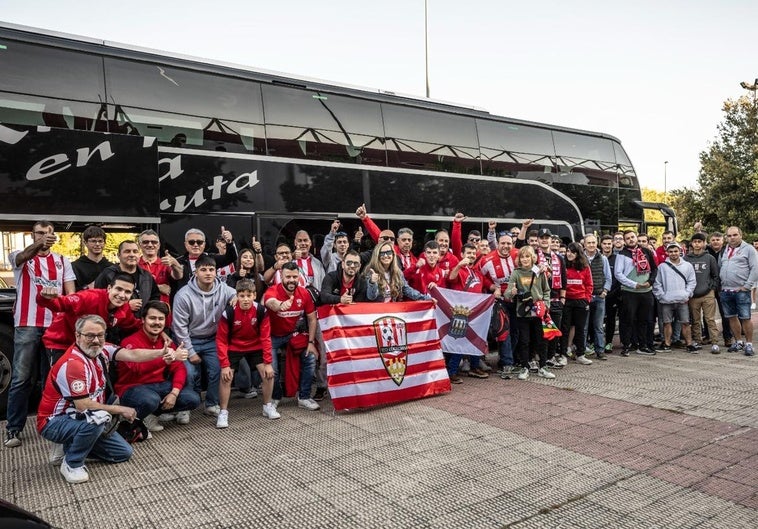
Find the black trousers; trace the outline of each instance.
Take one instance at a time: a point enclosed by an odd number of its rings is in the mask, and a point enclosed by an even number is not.
[[[516,349],[516,363],[522,367],[528,367],[528,363],[535,354],[539,354],[539,363],[540,367],[545,367],[547,359],[547,349],[544,344],[541,319],[536,317],[516,318],[519,334],[519,338],[518,345]]]
[[[653,334],[654,320],[654,298],[652,292],[638,293],[625,291],[623,295],[624,299],[621,312],[620,325],[620,335],[623,348],[629,348],[634,338],[636,338],[640,347],[647,347],[652,349],[654,346]]]

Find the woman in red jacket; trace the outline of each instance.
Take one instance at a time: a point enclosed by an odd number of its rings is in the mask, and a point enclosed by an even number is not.
[[[592,299],[593,283],[591,272],[582,247],[579,243],[573,242],[568,245],[566,252],[566,299],[564,305],[561,326],[561,355],[566,355],[571,327],[574,326],[574,343],[583,344],[585,339],[584,335],[586,322],[589,312],[589,306]],[[577,363],[588,365],[593,363],[584,356],[584,346],[577,347]]]

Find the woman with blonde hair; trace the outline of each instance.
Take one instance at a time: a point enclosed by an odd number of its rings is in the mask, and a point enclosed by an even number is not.
[[[516,302],[516,325],[519,332],[519,336],[516,354],[516,361],[521,367],[517,379],[526,380],[529,375],[528,361],[534,356],[539,354],[539,365],[538,376],[551,379],[556,377],[546,368],[547,351],[543,344],[542,317],[550,303],[550,286],[546,277],[536,265],[537,257],[531,246],[523,246],[518,253],[518,268],[513,270],[508,283],[508,288],[505,293],[507,298]]]
[[[375,301],[389,302],[393,301],[430,299],[408,285],[398,264],[394,249],[394,244],[390,240],[376,245],[373,251],[369,262],[364,269],[364,275],[372,282],[378,284],[379,294]]]

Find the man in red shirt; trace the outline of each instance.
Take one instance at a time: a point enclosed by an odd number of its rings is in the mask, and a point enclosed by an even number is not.
[[[173,361],[170,355],[164,354],[175,345],[168,340],[164,332],[169,311],[168,304],[156,300],[146,303],[142,328],[122,341],[122,346],[126,349],[144,349],[164,351],[163,357],[144,362],[119,362],[117,366],[118,376],[114,389],[122,404],[136,409],[138,418],[142,419],[150,432],[160,431],[165,428],[158,423],[156,415],[162,413],[173,413],[188,415],[190,411],[199,407],[200,395],[193,390],[191,385],[186,385],[187,371],[183,361]],[[181,425],[183,420],[176,420]]]
[[[300,275],[297,264],[293,262],[285,262],[281,268],[282,282],[266,290],[264,297],[264,305],[270,311],[272,350],[272,364],[275,374],[273,394],[273,404],[277,406],[282,394],[282,373],[285,367],[283,361],[286,353],[286,362],[300,362],[299,377],[298,406],[313,411],[318,410],[320,405],[311,398],[311,389],[318,352],[315,344],[317,323],[316,309],[311,295],[305,288],[298,286]],[[302,344],[307,337],[307,345]]]
[[[108,329],[118,328],[128,335],[138,329],[141,323],[133,314],[128,303],[134,289],[134,281],[131,276],[124,274],[115,275],[107,289],[89,289],[65,296],[60,296],[54,287],[45,287],[38,295],[38,303],[56,313],[52,323],[43,336],[43,342],[53,362],[57,361],[75,340],[74,327],[77,318],[89,314],[99,315],[106,323]]]
[[[139,267],[150,272],[156,283],[160,292],[160,301],[169,303],[171,291],[170,280],[179,281],[183,278],[183,267],[179,262],[166,251],[163,257],[159,257],[158,250],[159,252],[160,242],[158,234],[151,228],[140,233],[138,237],[138,243],[142,254],[137,262]]]
[[[450,250],[450,236],[446,229],[439,229],[435,235],[435,241],[438,245],[439,255],[438,266],[441,270],[443,274],[443,277],[447,277],[450,272],[458,263],[459,259]],[[458,225],[460,228],[460,223]]]
[[[98,315],[87,315],[78,319],[75,324],[76,341],[52,368],[44,388],[37,416],[37,430],[45,439],[63,446],[63,455],[60,472],[69,483],[81,483],[90,479],[84,464],[85,458],[90,457],[113,463],[126,461],[132,456],[132,447],[116,432],[102,435],[111,426],[112,416],[117,415],[131,423],[137,416],[136,410],[127,406],[105,404],[107,363],[115,359],[136,362],[145,362],[163,356],[179,359],[186,358],[186,350],[160,349],[124,349],[105,342],[106,322]]]
[[[447,285],[444,272],[438,265],[440,258],[440,247],[436,241],[428,241],[424,247],[424,258],[419,258],[414,269],[404,271],[405,276],[411,287],[424,294],[428,294],[430,290],[438,286],[443,288]]]
[[[273,420],[281,417],[271,401],[274,383],[274,370],[272,366],[271,333],[270,319],[262,306],[255,302],[256,290],[254,280],[243,279],[236,283],[237,299],[237,306],[227,308],[221,316],[216,337],[216,343],[221,369],[221,382],[219,388],[219,400],[221,410],[217,419],[216,428],[228,428],[228,405],[234,373],[239,367],[241,360],[245,359],[251,369],[256,368],[262,380],[263,398],[264,403],[262,409],[263,416]]]
[[[460,261],[451,271],[446,281],[451,289],[462,291],[483,294],[484,284],[482,274],[475,265],[477,258],[477,249],[474,243],[466,243],[462,248]],[[463,355],[459,354],[449,354],[446,362],[451,382],[455,383],[454,379],[461,379],[457,374],[459,365]],[[481,359],[476,355],[470,361],[472,366],[476,366],[469,370],[469,376],[477,378],[488,378],[489,376],[483,367],[480,363]]]

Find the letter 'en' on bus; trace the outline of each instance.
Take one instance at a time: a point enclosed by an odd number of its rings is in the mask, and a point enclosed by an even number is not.
[[[67,169],[71,166],[68,155],[64,153],[51,156],[39,161],[28,170],[26,176],[27,180],[31,181],[40,180],[54,175]],[[92,150],[86,147],[77,149],[76,167],[82,167],[86,165],[95,153],[99,153],[102,162],[114,156],[109,141],[104,141]]]

